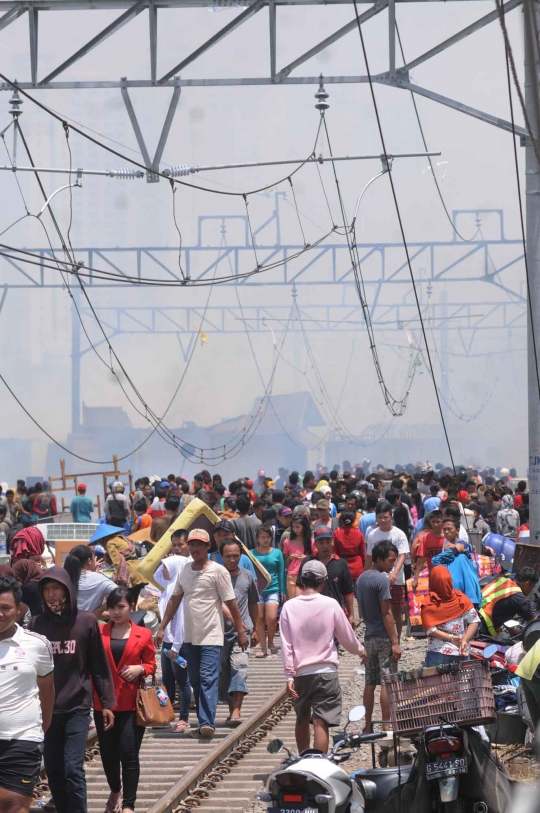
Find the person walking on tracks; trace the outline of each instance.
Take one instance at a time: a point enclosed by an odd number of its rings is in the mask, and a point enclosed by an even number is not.
[[[321,561],[314,559],[305,562],[302,577],[304,589],[302,594],[286,602],[281,613],[280,628],[282,647],[282,657],[289,695],[294,699],[297,719],[295,731],[297,746],[300,753],[310,747],[310,719],[313,723],[315,748],[327,754],[329,742],[329,728],[339,725],[342,705],[342,694],[337,672],[338,654],[334,639],[352,654],[360,656],[365,661],[364,649],[356,637],[344,611],[334,599],[322,594],[328,575],[327,569]]]
[[[0,813],[25,813],[29,810],[35,785],[39,778],[44,734],[51,722],[54,700],[54,665],[51,645],[45,638],[22,628],[16,622],[20,607],[22,592],[16,580],[9,576],[0,578]]]
[[[135,601],[131,592],[124,588],[116,588],[107,596],[107,608],[111,621],[101,627],[102,638],[114,684],[116,701],[113,709],[115,726],[105,729],[105,720],[99,696],[94,692],[94,716],[100,747],[100,752],[104,770],[111,792],[105,808],[105,813],[134,813],[140,771],[139,752],[145,731],[144,727],[137,725],[136,710],[137,691],[141,680],[154,674],[156,670],[155,650],[150,630],[133,624],[129,614],[135,610]]]
[[[236,601],[230,575],[224,567],[208,559],[210,544],[209,534],[203,529],[193,529],[187,537],[192,563],[185,567],[179,575],[156,637],[157,644],[161,644],[167,626],[173,618],[184,598],[184,641],[189,679],[195,696],[199,726],[188,734],[194,738],[211,739],[215,732],[215,717],[217,705],[219,671],[224,638],[224,621],[222,611],[222,601],[228,607],[238,636],[238,646],[244,651],[249,644],[241,614]]]
[[[241,709],[244,696],[248,694],[247,678],[249,663],[249,648],[243,651],[238,644],[238,636],[233,623],[231,614],[227,606],[223,603],[222,608],[225,619],[225,632],[221,663],[221,669],[219,681],[219,700],[229,704],[229,716],[226,723],[230,728],[242,724]],[[239,566],[241,555],[241,542],[230,537],[221,543],[220,550],[224,565],[230,575],[236,599],[242,618],[245,632],[252,646],[256,641],[256,631],[254,631],[257,621],[259,596],[254,577],[247,569]]]
[[[381,686],[380,702],[383,720],[388,721],[390,715],[386,687],[383,683],[382,671],[397,672],[397,662],[401,656],[398,633],[392,608],[390,580],[388,574],[394,570],[399,550],[389,539],[378,542],[372,549],[371,556],[372,563],[370,569],[365,571],[358,579],[356,585],[356,594],[361,607],[366,628],[365,641],[367,656],[364,695],[364,704],[366,709],[365,724],[365,733],[371,733],[376,686]]]
[[[116,702],[113,682],[95,614],[77,609],[76,592],[68,573],[63,567],[54,566],[45,571],[39,583],[43,599],[44,612],[30,619],[29,629],[46,637],[51,643],[54,659],[55,702],[51,725],[45,733],[44,746],[45,767],[54,805],[58,813],[87,813],[87,793],[84,762],[92,701],[92,683],[103,707],[103,724],[106,731],[114,724],[113,708]]]

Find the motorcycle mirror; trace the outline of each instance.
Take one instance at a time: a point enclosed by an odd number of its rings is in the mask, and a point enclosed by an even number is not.
[[[366,713],[365,706],[361,705],[357,705],[350,709],[348,715],[348,721],[352,723],[354,722],[358,722],[364,718]]]
[[[274,739],[269,742],[267,746],[267,751],[272,754],[280,753],[284,748],[284,743],[278,739]]]

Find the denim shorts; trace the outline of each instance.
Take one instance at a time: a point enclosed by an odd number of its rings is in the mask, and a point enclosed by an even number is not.
[[[259,604],[275,604],[280,605],[280,596],[279,592],[273,592],[266,595],[261,594],[259,600]]]

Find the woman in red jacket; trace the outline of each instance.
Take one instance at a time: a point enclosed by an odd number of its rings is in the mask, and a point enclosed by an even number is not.
[[[136,698],[140,679],[154,674],[156,670],[155,650],[151,634],[148,629],[134,625],[129,616],[135,608],[134,597],[128,589],[118,588],[110,593],[107,599],[107,607],[111,621],[101,627],[103,642],[113,679],[117,704],[113,709],[115,719],[114,726],[108,730],[104,730],[100,701],[94,693],[94,715],[104,771],[111,791],[104,813],[133,813],[140,774],[139,753],[145,729],[136,724]]]

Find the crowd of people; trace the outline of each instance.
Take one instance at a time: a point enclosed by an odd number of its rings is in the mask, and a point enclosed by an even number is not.
[[[467,658],[470,642],[482,624],[490,632],[516,613],[529,620],[540,611],[540,587],[535,571],[527,567],[483,595],[474,555],[476,538],[488,556],[491,533],[519,542],[528,539],[528,496],[526,480],[511,488],[511,471],[406,466],[387,469],[362,466],[306,471],[304,475],[280,469],[276,480],[259,471],[256,478],[242,477],[225,487],[220,476],[204,470],[193,477],[139,478],[130,494],[119,480],[111,485],[95,540],[74,547],[61,567],[44,562],[45,542],[36,519],[53,516],[58,506],[46,482],[28,490],[23,481],[0,497],[0,512],[12,559],[0,571],[0,813],[27,812],[43,758],[52,796],[50,809],[63,813],[87,813],[84,756],[89,725],[95,725],[110,793],[104,813],[132,813],[135,809],[144,727],[137,724],[136,703],[140,681],[157,673],[156,648],[160,653],[161,680],[178,713],[172,731],[205,742],[214,737],[218,702],[228,704],[227,727],[242,725],[242,702],[248,692],[250,656],[260,659],[281,655],[288,690],[295,703],[298,748],[308,748],[312,723],[315,748],[327,751],[330,728],[339,723],[342,705],[337,663],[340,646],[365,663],[366,732],[372,730],[376,686],[380,686],[381,719],[390,719],[383,674],[398,670],[403,629],[408,622],[408,597],[428,571],[429,591],[420,615],[427,639],[427,666]],[[133,616],[138,603],[154,589],[138,570],[141,558],[167,534],[171,545],[152,576],[160,591],[157,603],[160,624],[155,637]],[[217,515],[213,529],[182,527],[179,518],[194,498],[206,503]],[[74,522],[90,522],[96,507],[81,483],[71,505]],[[128,538],[144,530],[144,548]]]

